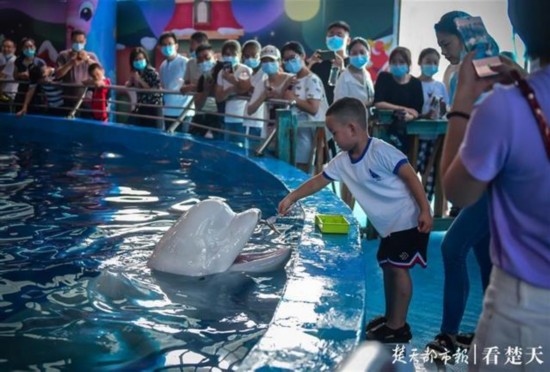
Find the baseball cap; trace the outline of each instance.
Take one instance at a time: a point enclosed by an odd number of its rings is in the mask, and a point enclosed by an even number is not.
[[[281,55],[279,49],[272,45],[267,45],[261,49],[260,58],[261,59],[265,57],[267,58],[271,58],[275,60],[279,60],[281,59]]]

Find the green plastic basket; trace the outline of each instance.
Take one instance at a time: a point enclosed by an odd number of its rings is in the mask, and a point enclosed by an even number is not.
[[[318,227],[322,233],[343,234],[347,234],[349,230],[349,223],[345,217],[341,215],[319,214],[315,216],[315,222]]]

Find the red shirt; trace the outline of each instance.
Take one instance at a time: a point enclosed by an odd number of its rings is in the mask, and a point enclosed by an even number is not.
[[[95,87],[93,91],[91,103],[91,107],[93,111],[93,119],[101,121],[107,121],[108,117],[107,112],[107,98],[109,91],[108,87],[110,84],[110,80],[105,77],[104,82],[105,87]]]

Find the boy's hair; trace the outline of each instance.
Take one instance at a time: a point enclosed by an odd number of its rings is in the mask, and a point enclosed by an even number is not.
[[[71,39],[74,39],[75,36],[82,35],[85,37],[86,37],[86,33],[82,30],[78,29],[76,29],[71,32]]]
[[[330,106],[326,112],[326,116],[332,116],[336,117],[341,121],[351,121],[359,125],[361,129],[367,130],[368,115],[367,110],[363,102],[358,99],[350,97],[345,97],[336,101]]]
[[[412,62],[411,53],[409,49],[405,47],[398,46],[390,53],[389,60],[390,64],[393,59],[395,55],[401,55],[406,62],[408,66],[411,66]]]
[[[177,39],[176,34],[170,31],[166,31],[161,34],[158,40],[158,44],[161,45],[164,39],[168,38],[172,38],[177,45]]]
[[[45,65],[39,64],[32,64],[29,69],[29,80],[32,82],[36,82],[42,79],[43,77],[43,70],[42,70]]]
[[[227,40],[222,44],[221,53],[222,55],[227,52],[238,54],[242,53],[241,52],[241,46],[239,42],[235,40]]]
[[[198,32],[195,32],[191,35],[190,39],[196,42],[201,44],[208,43],[209,40],[207,34],[203,32],[199,31],[196,31]]]
[[[432,54],[436,55],[438,59],[440,59],[440,55],[438,51],[436,49],[432,48],[426,48],[422,50],[419,56],[418,63],[420,66],[423,58],[428,55]]]
[[[370,54],[370,47],[366,39],[365,39],[361,37],[356,37],[354,38],[353,38],[348,46],[348,54],[351,49],[352,49],[354,45],[359,44],[363,45],[367,50]]]
[[[446,33],[454,35],[458,37],[462,40],[462,37],[458,30],[454,21],[457,18],[465,18],[470,17],[470,14],[462,11],[452,11],[443,15],[439,21],[439,22],[434,25],[434,28],[436,32]]]
[[[300,43],[296,41],[290,41],[283,45],[283,46],[280,51],[282,56],[287,50],[293,51],[297,54],[301,56],[305,56],[305,51],[301,43]]]
[[[211,51],[213,49],[211,45],[209,44],[203,44],[199,46],[198,46],[196,50],[195,51],[196,55],[198,56],[202,51],[209,50]]]
[[[93,71],[99,68],[100,69],[102,69],[102,66],[98,63],[93,63],[89,65],[88,70],[88,74],[91,75],[92,75]]]
[[[147,65],[148,67],[150,63],[149,58],[149,57],[146,50],[142,47],[136,47],[131,50],[129,57],[129,61],[131,68],[132,71],[136,70],[133,66],[133,62],[139,54],[143,54]]]
[[[330,23],[329,26],[327,28],[327,33],[331,28],[338,27],[344,29],[348,34],[349,36],[350,32],[350,27],[348,23],[344,21],[341,20]]]

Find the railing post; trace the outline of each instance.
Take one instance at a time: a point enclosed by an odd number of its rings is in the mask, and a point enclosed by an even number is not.
[[[292,109],[276,109],[277,133],[277,152],[279,159],[287,162],[295,166],[295,158],[297,135],[297,122],[296,115],[294,114]]]
[[[76,104],[72,111],[69,113],[68,118],[70,119],[74,119],[76,114],[76,113],[80,107],[85,97],[89,87],[85,86],[83,88],[83,91]]]
[[[174,133],[177,128],[182,124],[186,116],[191,109],[192,106],[194,102],[194,96],[191,96],[191,98],[189,102],[184,108],[182,112],[178,117],[175,122],[174,121],[168,129],[167,132],[172,133]]]

